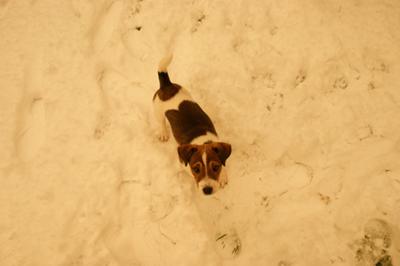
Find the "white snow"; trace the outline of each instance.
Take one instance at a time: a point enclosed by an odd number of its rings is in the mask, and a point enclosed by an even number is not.
[[[170,1],[118,0],[89,1],[85,0],[56,1],[46,0],[0,1],[0,151],[0,265],[290,265],[374,265],[381,259],[391,260],[393,266],[400,264],[400,2],[393,0],[286,1],[274,0],[229,1],[185,0]],[[174,58],[169,68],[171,79],[187,88],[212,118],[222,139],[232,144],[233,152],[228,161],[229,184],[212,198],[199,195],[191,178],[181,171],[174,142],[161,143],[156,139],[150,100],[158,87],[157,66],[167,51],[173,51]]]
[[[42,53],[40,52],[32,56],[25,71],[23,94],[23,98],[18,106],[17,113],[19,120],[17,123],[16,138],[16,148],[19,158],[23,161],[31,161],[36,155],[45,139],[46,121],[45,114],[42,75]]]
[[[116,27],[117,27],[120,21],[120,17],[123,9],[123,1],[116,1],[110,4],[112,5],[108,9],[104,11],[104,14],[101,14],[98,23],[94,24],[93,29],[95,32],[93,38],[93,48],[95,52],[101,52],[110,40]]]

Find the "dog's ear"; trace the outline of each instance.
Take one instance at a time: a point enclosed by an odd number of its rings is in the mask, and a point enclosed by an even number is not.
[[[188,144],[183,144],[178,147],[178,154],[181,162],[182,162],[187,166],[188,162],[189,164],[190,159],[194,153],[195,153],[199,150],[198,145]]]
[[[228,157],[230,156],[231,152],[231,145],[227,143],[222,142],[212,143],[212,150],[216,153],[222,164],[223,165],[225,166],[225,163]]]

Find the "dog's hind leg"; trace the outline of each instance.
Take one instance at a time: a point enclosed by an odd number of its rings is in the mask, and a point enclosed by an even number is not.
[[[167,126],[166,119],[165,115],[163,111],[163,108],[161,108],[160,104],[156,99],[153,103],[153,111],[157,125],[156,134],[157,137],[160,141],[165,142],[169,140],[169,131]]]

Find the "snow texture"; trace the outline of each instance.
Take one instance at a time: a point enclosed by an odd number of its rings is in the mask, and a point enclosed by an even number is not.
[[[400,2],[395,0],[331,0],[291,1],[269,0],[234,1],[182,0],[173,1],[127,0],[69,0],[65,1],[35,0],[14,1],[0,0],[0,88],[0,266],[101,265],[277,265],[281,266],[322,265],[400,265]],[[157,140],[151,109],[151,98],[158,87],[157,68],[160,60],[170,51],[175,55],[168,71],[172,80],[186,87],[211,117],[222,139],[232,144],[233,152],[228,161],[229,184],[214,196],[205,197],[196,190],[193,179],[181,170],[173,140],[163,143]]]

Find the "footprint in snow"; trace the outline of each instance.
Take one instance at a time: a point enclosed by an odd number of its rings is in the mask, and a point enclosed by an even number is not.
[[[333,89],[341,89],[343,90],[347,88],[349,84],[348,85],[348,81],[346,77],[345,76],[341,76],[336,79],[335,80],[333,84]]]
[[[231,258],[235,257],[240,254],[241,250],[241,242],[235,230],[231,230],[225,233],[221,233],[217,234],[216,241],[217,251],[221,257],[226,258]]]
[[[392,240],[392,231],[390,227],[386,221],[379,219],[371,219],[364,225],[364,237],[361,239],[356,241],[355,246],[356,247],[355,264],[357,266],[393,266],[392,258],[388,250],[390,248]]]
[[[110,117],[106,111],[102,111],[104,112],[99,112],[95,128],[93,133],[93,137],[98,140],[102,138],[106,133],[109,129],[111,125]]]
[[[304,69],[300,69],[295,79],[295,87],[299,86],[301,84],[305,81],[307,77],[307,73]]]
[[[202,12],[198,12],[198,13],[193,15],[193,24],[191,30],[192,34],[193,33],[197,32],[199,28],[202,24],[204,21],[206,17],[204,13]]]

